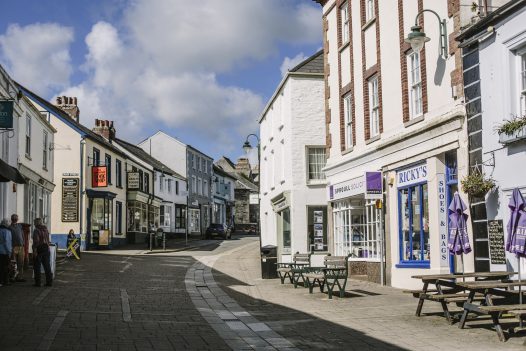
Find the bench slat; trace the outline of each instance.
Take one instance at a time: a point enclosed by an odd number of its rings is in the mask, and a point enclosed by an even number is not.
[[[526,309],[526,304],[516,304],[514,305],[506,305],[486,306],[479,306],[478,309],[483,312],[489,313],[494,312],[502,312],[518,310],[522,310]]]

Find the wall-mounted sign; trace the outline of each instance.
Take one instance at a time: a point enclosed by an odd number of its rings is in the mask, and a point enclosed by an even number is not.
[[[137,172],[128,172],[127,175],[127,188],[132,190],[135,189],[139,189],[140,187],[140,174]]]
[[[100,187],[105,187],[108,185],[107,172],[107,167],[105,166],[92,166],[92,186],[93,188]]]
[[[365,172],[365,179],[366,186],[365,199],[383,199],[383,187],[382,172],[374,171],[376,172]]]
[[[440,240],[440,267],[449,267],[449,254],[447,246],[448,238],[448,223],[447,219],[448,213],[447,207],[446,188],[446,180],[444,174],[437,174],[438,205],[439,236]]]
[[[79,208],[79,178],[62,178],[62,222],[78,222]]]
[[[78,177],[79,175],[79,173],[63,173],[62,175],[65,177]]]
[[[360,194],[364,194],[365,190],[365,184],[364,177],[363,176],[329,186],[329,199],[330,201],[344,198]]]
[[[14,102],[12,101],[0,101],[0,129],[12,129],[13,127],[13,110]]]
[[[427,182],[427,163],[423,163],[412,167],[401,170],[397,172],[397,184],[398,188],[413,185],[418,183]]]
[[[503,220],[489,220],[487,225],[488,231],[490,258],[491,264],[506,264],[505,250],[504,245],[504,241]]]

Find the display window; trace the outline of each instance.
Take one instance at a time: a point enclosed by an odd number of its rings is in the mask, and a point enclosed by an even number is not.
[[[91,198],[90,201],[91,217],[90,215],[91,242],[89,243],[96,245],[102,245],[102,246],[111,244],[112,235],[113,233],[113,200],[106,198]]]
[[[159,227],[159,223],[160,217],[159,207],[153,206],[142,202],[136,201],[128,201],[128,231],[133,232],[138,232],[147,233],[151,227],[155,229]]]
[[[428,187],[427,183],[423,183],[410,186],[399,190],[399,209],[400,231],[400,264],[419,264],[429,266],[430,257],[429,236],[429,217],[428,194]]]
[[[328,251],[327,242],[327,206],[308,206],[307,209],[308,234],[309,238],[309,245],[310,251]]]

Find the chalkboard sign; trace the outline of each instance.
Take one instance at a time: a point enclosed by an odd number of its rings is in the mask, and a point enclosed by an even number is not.
[[[488,223],[489,247],[490,249],[490,259],[492,264],[506,264],[505,253],[504,241],[503,220],[489,220]]]
[[[79,178],[62,178],[62,222],[78,222],[79,208]]]

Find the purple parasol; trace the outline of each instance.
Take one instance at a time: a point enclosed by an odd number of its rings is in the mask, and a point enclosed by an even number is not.
[[[506,246],[506,250],[511,253],[514,253],[518,256],[526,257],[526,253],[525,249],[526,243],[526,203],[519,189],[515,188],[513,192],[508,206],[511,212],[510,220],[507,225],[508,235]]]
[[[467,223],[468,215],[464,213],[467,208],[457,192],[455,192],[454,197],[449,207],[449,231],[448,248],[451,254],[457,255],[466,254],[472,251],[469,240],[467,229]]]

